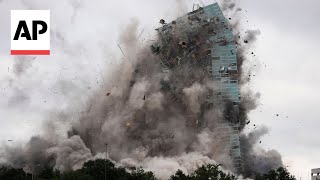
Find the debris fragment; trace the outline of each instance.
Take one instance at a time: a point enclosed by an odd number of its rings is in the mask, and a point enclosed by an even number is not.
[[[199,7],[195,12],[185,15],[191,18],[178,19],[170,24],[166,24],[165,20],[161,19],[160,23],[164,25],[158,29],[159,37],[151,47],[152,53],[141,53],[137,58],[133,57],[134,62],[130,66],[130,73],[125,72],[116,75],[125,75],[125,78],[115,79],[122,76],[113,76],[115,80],[123,80],[117,85],[122,91],[122,96],[111,97],[115,100],[105,102],[100,100],[100,96],[95,96],[90,103],[90,113],[81,113],[87,116],[79,118],[79,124],[72,126],[70,137],[75,134],[80,134],[81,138],[86,145],[89,143],[90,147],[99,147],[107,141],[111,141],[113,148],[120,151],[114,153],[127,155],[133,157],[130,153],[136,150],[143,150],[153,156],[161,155],[165,158],[173,156],[172,152],[196,152],[201,148],[202,143],[198,144],[200,148],[194,146],[200,132],[207,131],[209,141],[205,141],[205,148],[217,144],[216,134],[214,128],[205,128],[217,121],[214,117],[206,115],[211,109],[215,110],[213,106],[230,111],[223,114],[222,118],[216,119],[229,126],[232,122],[233,127],[222,132],[232,136],[232,142],[239,142],[239,132],[243,131],[243,126],[250,123],[246,116],[239,118],[239,112],[247,114],[245,106],[243,110],[238,108],[240,102],[238,96],[245,95],[238,91],[238,72],[241,76],[241,65],[237,59],[237,49],[231,27],[224,17],[219,18],[212,12],[219,8],[203,9]],[[213,81],[217,81],[223,85],[219,89],[208,87]],[[122,54],[131,58],[134,54],[130,50],[125,54],[119,44],[117,44]],[[184,99],[188,96],[182,93],[185,89],[189,89],[190,99]],[[237,157],[241,155],[239,143],[236,148],[238,153],[234,153]],[[184,136],[172,134],[177,129],[182,132]],[[100,92],[104,96],[109,96],[110,92],[104,90]],[[224,100],[232,100],[230,108],[226,104]],[[146,100],[148,94],[148,103],[141,103],[141,99]],[[150,83],[151,87],[144,87],[144,82]],[[220,51],[228,57],[224,59],[224,55],[219,55]],[[225,142],[231,142],[228,136]],[[228,156],[230,152],[221,152]],[[108,124],[103,129],[101,124]],[[121,127],[122,130],[111,129]],[[163,137],[170,140],[164,142]],[[89,149],[95,153],[97,149]],[[112,142],[115,138],[118,142]],[[200,155],[208,155],[200,152]],[[121,68],[122,71],[128,68]],[[124,42],[123,47],[127,47]]]
[[[124,57],[125,55],[122,49],[119,44],[117,44],[119,48],[123,55]]]
[[[140,38],[144,31],[144,30],[143,28],[137,39],[139,39]]]
[[[135,83],[135,81],[130,81],[130,85],[129,83],[130,87],[134,87],[133,86]]]
[[[163,25],[166,24],[164,19],[161,19],[159,23]]]
[[[151,49],[153,54],[157,54],[160,53],[160,45],[156,44],[152,44],[154,45],[151,45]]]

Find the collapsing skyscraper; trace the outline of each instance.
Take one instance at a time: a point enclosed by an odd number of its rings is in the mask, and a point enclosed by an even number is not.
[[[223,118],[219,118],[214,131],[217,132],[217,136],[219,147],[217,147],[217,154],[222,154],[224,150],[231,158],[235,169],[240,173],[243,169],[243,164],[241,156],[240,145],[239,131],[240,126],[238,109],[240,98],[238,83],[238,73],[236,45],[231,26],[223,14],[218,4],[215,3],[205,7],[199,7],[195,10],[167,24],[164,20],[159,21],[163,26],[157,29],[160,41],[152,46],[153,53],[160,55],[161,62],[164,72],[178,71],[183,68],[183,71],[195,71],[200,69],[199,73],[207,72],[207,78],[214,83],[214,88],[207,94],[205,103],[201,105],[201,112],[194,118],[199,129],[205,127],[207,122],[202,121],[202,116],[205,111],[213,107],[221,107],[223,114]],[[171,88],[168,93],[171,98],[172,102],[179,101],[179,93]],[[190,85],[196,81],[189,77],[185,77],[190,79]],[[164,83],[163,87],[167,87]],[[224,146],[220,147],[221,143]]]

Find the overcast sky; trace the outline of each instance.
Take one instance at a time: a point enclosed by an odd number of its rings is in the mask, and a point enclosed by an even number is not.
[[[0,114],[0,140],[4,143],[19,143],[25,141],[32,135],[41,133],[41,123],[50,116],[58,119],[57,114],[71,108],[76,112],[81,110],[85,103],[88,96],[98,87],[101,79],[112,65],[117,62],[121,53],[117,46],[119,33],[132,18],[138,19],[140,23],[140,31],[144,30],[142,38],[152,38],[153,28],[158,26],[159,19],[163,18],[168,21],[172,20],[182,12],[191,10],[193,3],[208,4],[214,1],[206,0],[182,0],[178,1],[166,0],[106,0],[58,0],[54,1],[34,0],[0,0]],[[255,75],[250,84],[252,89],[261,93],[260,106],[250,114],[251,126],[247,130],[253,129],[253,124],[264,125],[270,128],[269,134],[263,137],[261,146],[267,149],[277,149],[282,155],[285,163],[294,175],[301,175],[304,180],[310,175],[310,169],[320,167],[320,130],[320,120],[318,116],[320,109],[320,77],[318,73],[320,53],[319,49],[320,35],[319,10],[320,4],[319,0],[294,1],[290,0],[238,0],[236,4],[244,10],[239,15],[243,21],[242,29],[259,29],[261,33],[253,50],[257,56],[252,63],[257,65],[254,71]],[[51,9],[51,56],[23,59],[19,59],[9,56],[10,44],[10,9]]]

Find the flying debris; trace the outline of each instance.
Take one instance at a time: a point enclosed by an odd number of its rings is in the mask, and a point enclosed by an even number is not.
[[[120,50],[123,55],[124,57],[125,55],[120,45],[118,44],[117,44]]]
[[[143,28],[140,34],[137,39],[139,39],[143,33],[144,31],[144,30]]]
[[[184,104],[191,107],[189,116],[195,119],[194,124],[197,128],[204,128],[211,124],[213,120],[204,118],[201,114],[205,114],[211,111],[212,108],[220,108],[224,109],[224,118],[221,118],[217,124],[218,128],[213,130],[218,134],[230,134],[230,138],[228,141],[223,135],[219,138],[226,140],[220,146],[226,148],[230,146],[234,147],[229,153],[236,169],[236,171],[241,172],[243,167],[240,149],[239,130],[240,124],[238,110],[238,106],[240,101],[238,83],[238,70],[239,68],[237,63],[235,39],[232,33],[232,27],[222,13],[218,5],[216,3],[208,7],[200,7],[184,16],[177,19],[172,23],[167,24],[157,29],[159,36],[159,41],[151,46],[153,53],[157,55],[161,63],[163,72],[173,73],[172,81],[167,82],[163,80],[162,85],[163,93],[168,97],[170,104],[182,106]],[[193,90],[198,84],[203,89],[200,95],[206,97],[199,101],[199,97],[196,97],[197,101],[196,105],[192,106],[193,101],[185,102],[183,95],[191,94]],[[211,89],[204,84],[214,82],[221,84],[221,88]],[[180,81],[184,81],[185,87],[179,87]],[[184,79],[180,78],[179,72],[183,72]],[[228,149],[219,153],[227,153]],[[223,52],[231,52],[228,54]]]
[[[257,106],[256,97],[250,98],[239,98],[249,96],[250,92],[239,91],[240,86],[245,85],[248,72],[243,65],[246,61],[245,56],[251,52],[240,44],[236,45],[234,33],[239,35],[225,17],[218,4],[216,3],[203,7],[199,7],[167,24],[164,19],[160,20],[161,27],[157,28],[157,36],[148,44],[138,44],[138,39],[143,31],[139,34],[137,22],[132,22],[121,34],[121,45],[117,44],[123,56],[121,59],[127,59],[113,66],[108,80],[103,78],[93,81],[102,85],[91,92],[84,108],[74,115],[75,111],[65,112],[58,117],[62,120],[57,122],[70,122],[69,117],[73,118],[66,137],[53,134],[59,131],[47,131],[44,137],[40,136],[32,137],[24,148],[8,149],[9,156],[3,158],[18,167],[38,170],[48,168],[68,171],[81,168],[83,163],[100,156],[106,152],[105,142],[108,142],[109,148],[107,154],[108,158],[119,164],[129,166],[143,166],[155,171],[156,176],[169,176],[178,169],[191,169],[203,164],[213,163],[223,164],[224,169],[250,177],[256,173],[264,172],[282,165],[281,157],[274,151],[266,155],[257,155],[253,150],[266,130],[259,128],[250,134],[241,133],[249,123],[247,114]],[[259,168],[261,156],[267,168]],[[255,38],[245,38],[247,42],[253,43]],[[165,161],[175,165],[167,168]],[[56,135],[61,138],[46,138]],[[89,90],[94,88],[84,84]],[[47,129],[53,128],[49,122]],[[113,87],[112,90],[103,87]],[[35,164],[40,162],[40,168]],[[253,37],[258,34],[252,33]]]
[[[165,25],[166,24],[164,19],[161,19],[159,22],[160,24]]]
[[[130,127],[131,125],[131,123],[127,122],[126,125],[126,127]]]

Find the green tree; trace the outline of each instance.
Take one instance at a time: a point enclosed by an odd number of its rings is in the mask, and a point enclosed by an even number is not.
[[[131,180],[156,180],[156,179],[155,175],[151,172],[145,172],[141,167],[137,168],[133,167],[132,169],[131,167],[131,176],[128,178]]]
[[[255,176],[254,180],[296,180],[296,178],[288,172],[286,168],[281,167],[276,170],[271,170],[267,173],[262,175],[259,174]]]
[[[6,167],[0,167],[0,179],[3,180],[25,180],[30,178],[31,180],[31,174],[27,173],[24,172],[23,169],[19,168],[15,169],[16,168]]]
[[[42,171],[41,169],[37,175],[35,175],[35,176],[37,180],[58,180],[60,177],[60,171],[56,170],[53,170],[55,169],[48,167],[43,168]]]
[[[219,169],[220,165],[215,165],[209,164],[207,165],[203,165],[196,170],[196,171],[189,175],[185,175],[181,170],[178,170],[175,174],[170,177],[170,180],[209,180],[207,179],[214,180],[234,180],[236,179],[235,176],[228,173],[224,173],[223,171]]]
[[[104,180],[105,176],[110,180],[116,179],[119,180],[154,180],[156,179],[153,173],[151,172],[146,172],[141,168],[137,168],[133,167],[129,169],[126,169],[122,167],[116,167],[114,163],[108,160],[100,159],[96,159],[98,160],[92,160],[85,163],[84,163],[83,167],[78,171],[83,175],[88,176],[87,179],[98,180]]]
[[[108,176],[108,179],[120,179],[118,180],[127,179],[131,175],[125,170],[127,169],[120,167],[116,167],[114,163],[108,160],[100,159],[96,159],[98,160],[91,160],[85,163],[80,171],[80,172],[84,174],[89,175],[95,180],[104,180],[106,175],[107,178]]]
[[[234,175],[229,174],[225,173],[218,168],[222,165],[215,165],[209,164],[207,165],[203,165],[197,169],[194,173],[191,174],[191,178],[193,179],[202,180],[209,180],[207,179],[216,180],[234,180],[236,179]]]
[[[62,180],[93,180],[95,179],[91,176],[87,174],[82,173],[81,170],[78,170],[74,171],[70,171],[62,173],[59,180],[61,179]]]
[[[107,180],[157,180],[152,172],[145,172],[141,167],[137,168],[133,167],[129,169],[126,169],[122,167],[117,167],[114,163],[109,160],[98,159],[96,160],[92,160],[85,163],[81,169],[74,171],[69,171],[60,173],[59,171],[51,168],[41,168],[38,173],[34,175],[34,179],[39,180],[104,180],[106,175]],[[32,175],[24,172],[22,169],[18,169],[7,167],[0,167],[0,180],[32,180]]]
[[[186,175],[179,169],[175,174],[170,177],[170,180],[190,180],[191,178],[187,175]]]

